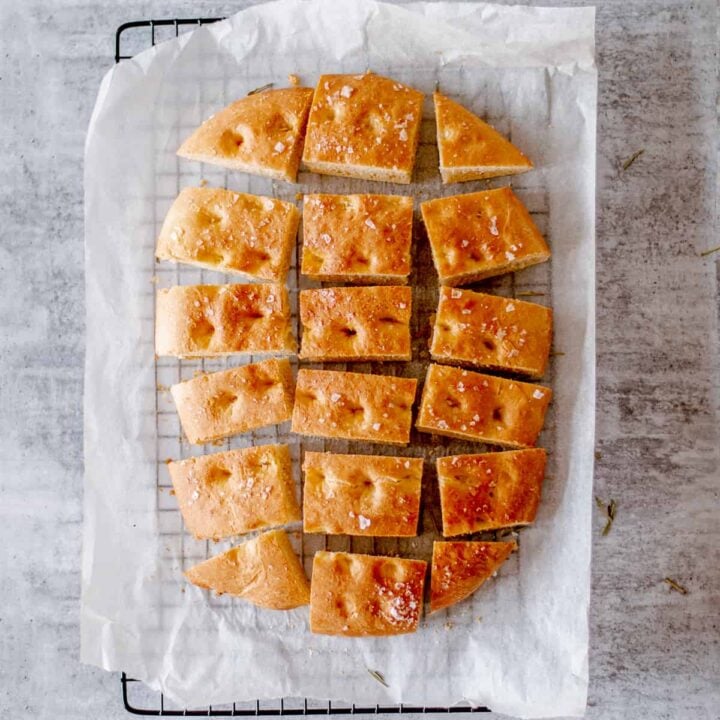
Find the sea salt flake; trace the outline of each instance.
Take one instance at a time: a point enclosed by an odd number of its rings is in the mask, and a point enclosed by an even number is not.
[[[360,530],[364,530],[371,526],[371,520],[359,513],[358,518],[358,523]]]
[[[376,226],[370,217],[365,220],[365,225],[374,230],[376,229]]]
[[[377,423],[373,423],[372,428],[375,432],[379,431],[381,426],[380,423],[376,422]]]
[[[284,152],[285,146],[282,142],[277,142],[274,147],[275,152],[280,153]]]
[[[497,226],[497,216],[492,216],[490,219],[490,224],[489,229],[490,233],[494,236],[498,236],[499,232]]]
[[[331,402],[336,403],[341,399],[341,395],[339,393],[333,392],[330,397]]]
[[[506,306],[506,312],[512,312],[515,310],[515,306],[514,303],[508,303]]]
[[[544,397],[544,392],[538,389],[536,389],[533,393],[533,398],[538,399],[543,399]]]
[[[341,89],[340,91],[340,95],[345,98],[350,98],[354,90],[351,86],[348,85],[344,85]]]

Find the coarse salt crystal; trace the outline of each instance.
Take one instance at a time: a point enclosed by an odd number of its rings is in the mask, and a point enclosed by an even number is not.
[[[405,309],[407,308],[407,304],[403,302],[399,302],[401,303],[398,303],[398,308],[401,309]]]
[[[401,128],[399,135],[399,139],[404,142],[408,140],[408,136],[407,131],[403,128],[402,130]]]
[[[284,152],[285,146],[282,142],[277,142],[274,147],[275,152],[280,153]]]
[[[499,232],[497,226],[497,216],[492,216],[490,219],[490,225],[489,229],[490,233],[494,236],[498,236]]]
[[[365,225],[374,230],[375,228],[376,230],[376,226],[372,220],[373,219],[367,218],[365,221]]]
[[[515,306],[514,303],[508,303],[506,306],[506,312],[512,312],[515,310]]]
[[[330,235],[326,233],[322,233],[319,238],[327,244],[329,244],[333,241]]]
[[[330,397],[331,402],[335,403],[339,401],[341,399],[341,395],[339,393],[333,392]]]
[[[354,90],[351,86],[347,85],[345,85],[341,88],[340,93],[340,95],[345,98],[350,98]]]
[[[451,292],[451,298],[456,299],[462,297],[462,291],[456,289],[452,289]]]
[[[512,261],[515,259],[515,255],[512,253],[508,251],[506,251],[505,254],[505,256],[508,261]]]
[[[359,514],[358,517],[358,523],[360,530],[364,530],[371,526],[371,520],[363,515]]]
[[[544,397],[544,392],[538,389],[536,389],[533,393],[533,398],[538,399],[543,399]]]
[[[372,428],[375,432],[379,431],[381,426],[380,423],[376,422],[377,423],[373,423]]]

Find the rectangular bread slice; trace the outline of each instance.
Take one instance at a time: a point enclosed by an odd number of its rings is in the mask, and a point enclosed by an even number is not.
[[[411,253],[413,210],[413,198],[404,196],[360,194],[349,195],[308,194],[303,199],[303,238],[301,272],[314,279],[325,282],[349,282],[361,284],[406,284],[411,270]]]
[[[184,263],[220,272],[234,273],[265,281],[284,282],[288,271],[299,224],[300,214],[294,204],[268,197],[238,193],[221,188],[189,187],[182,190],[168,212],[157,240],[156,255],[158,259]]]
[[[398,361],[411,359],[410,321],[412,310],[412,290],[406,286],[376,286],[372,287],[348,287],[306,290],[300,292],[300,318],[303,330],[300,354],[301,359],[321,361]]]
[[[197,357],[221,357],[235,354],[239,355],[272,353],[285,354],[296,353],[297,345],[292,331],[289,298],[286,286],[274,284],[234,284],[230,285],[187,285],[158,290],[156,301],[156,324],[155,347],[158,356]]]
[[[488,443],[513,448],[534,446],[543,425],[546,411],[553,394],[549,388],[464,370],[460,368],[431,364],[428,369],[416,425],[419,430],[435,434]]]
[[[319,551],[314,557],[311,585],[310,614],[310,628],[313,633],[353,637],[398,635],[416,631],[422,611],[424,586],[427,563],[417,560],[336,552]]]
[[[296,497],[289,449],[287,445],[262,445],[167,462],[177,500],[186,526],[196,538],[217,540],[263,528],[278,526],[299,521],[301,517],[300,508]]]
[[[304,479],[303,523],[305,533],[313,533],[396,537],[416,535],[419,516],[423,459],[414,458],[305,452],[303,465]]]
[[[178,412],[183,430],[191,443],[202,444],[254,429],[287,421],[291,418],[293,405],[293,388],[291,367],[287,359],[270,359],[262,362],[246,365],[218,372],[202,374],[190,380],[173,385],[170,390]]]
[[[530,524],[534,521],[539,503],[546,465],[546,451],[540,448],[468,455],[445,456],[437,459],[437,470],[441,504],[443,535],[449,537]]]
[[[524,268],[548,260],[550,251],[526,208],[508,186],[474,193],[439,198],[424,202],[420,207],[430,243],[433,259],[441,284],[452,286],[463,285]]]
[[[541,377],[545,371],[552,341],[552,310],[540,305],[457,288],[441,287],[438,308],[435,318],[430,348],[431,355],[434,360],[451,364],[465,364],[478,367],[524,374],[534,378]]]
[[[292,431],[304,435],[405,445],[409,442],[412,416],[412,410],[417,384],[416,380],[390,376],[331,371],[301,369],[298,373],[292,421]]]

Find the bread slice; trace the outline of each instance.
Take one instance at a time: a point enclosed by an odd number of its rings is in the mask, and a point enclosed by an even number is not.
[[[443,530],[443,535],[449,537],[530,524],[535,519],[540,499],[546,464],[546,451],[540,448],[524,450],[441,457],[436,461],[440,494]]]
[[[249,95],[231,104],[206,120],[181,146],[177,153],[180,157],[216,165],[243,172],[265,176],[295,183],[301,154],[304,133],[313,92],[310,88],[294,87],[285,89],[267,90]]]
[[[422,203],[420,207],[430,243],[434,262],[441,284],[450,286],[463,285],[524,268],[548,260],[550,251],[526,208],[509,187],[439,198]]]
[[[522,173],[532,169],[533,164],[522,152],[490,125],[456,102],[437,92],[433,94],[437,126],[437,139],[440,161],[440,170],[443,183],[453,183]]]
[[[408,286],[377,286],[373,287],[349,287],[306,290],[300,292],[300,318],[303,330],[300,358],[324,362],[353,361],[407,361],[411,359],[410,321],[411,317],[412,291]]]
[[[297,346],[292,330],[288,292],[283,284],[233,284],[229,285],[187,285],[158,290],[156,301],[156,326],[155,343],[156,353],[161,356],[192,357],[219,357],[231,355],[263,354],[267,353],[292,354],[296,352]]]
[[[294,204],[267,197],[233,192],[222,188],[190,187],[182,189],[166,216],[157,241],[156,255],[158,259],[184,263],[220,272],[234,273],[265,281],[284,282],[290,265],[291,255],[298,229],[300,214]]]
[[[292,420],[292,432],[304,435],[404,445],[409,443],[413,405],[418,380],[390,376],[345,372],[302,369],[298,372]]]
[[[422,609],[424,584],[427,565],[424,561],[338,552],[320,551],[314,555],[311,589],[310,614],[310,628],[313,633],[356,637],[397,635],[416,632]]]
[[[435,318],[430,347],[431,356],[437,361],[455,364],[462,364],[523,374],[536,378],[544,374],[548,360],[552,338],[552,310],[541,305],[455,288],[441,287],[438,308]]]
[[[361,75],[321,75],[314,92],[303,153],[303,163],[309,170],[319,173],[406,184],[411,182],[422,116],[423,93],[393,80],[369,72]]]
[[[513,448],[533,446],[543,426],[546,411],[552,396],[551,390],[546,387],[468,371],[460,368],[431,364],[427,372],[416,426],[419,430],[435,434],[488,443]]]
[[[430,613],[436,612],[460,602],[472,594],[489,578],[493,575],[517,547],[516,542],[456,542],[434,542],[431,569],[431,582]]]
[[[265,361],[233,368],[219,372],[202,374],[190,380],[173,385],[170,390],[177,409],[182,427],[189,441],[196,444],[211,442],[219,439],[265,426],[280,423],[290,419],[293,406],[293,381],[291,368],[287,359],[270,359]]]
[[[406,284],[411,270],[411,254],[413,211],[413,198],[405,196],[366,194],[343,195],[312,194],[304,196],[303,211],[303,239],[301,273],[323,282],[346,282],[368,284]]]
[[[177,501],[187,528],[196,538],[217,540],[255,530],[297,522],[302,518],[296,497],[289,449],[287,445],[261,445],[168,462],[168,467]]]
[[[396,537],[416,535],[419,516],[423,459],[412,458],[306,452],[303,461],[304,481],[303,520],[305,533],[316,533]]]
[[[286,610],[309,604],[310,590],[308,581],[300,562],[293,550],[287,534],[281,530],[274,529],[186,570],[185,576],[193,585],[215,591],[218,595],[227,594],[244,599],[262,608],[277,610]]]

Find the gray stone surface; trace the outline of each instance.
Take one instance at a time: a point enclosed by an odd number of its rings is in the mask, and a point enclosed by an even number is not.
[[[619,505],[611,534],[601,538],[602,519],[598,510],[594,541],[589,719],[639,718],[708,720],[720,717],[720,585],[718,292],[720,254],[699,257],[700,252],[720,243],[715,231],[717,183],[717,3],[652,0],[598,1],[599,126],[598,149],[598,405],[596,494]],[[114,28],[132,18],[229,14],[244,4],[76,0],[0,1],[0,155],[0,521],[0,718],[123,718],[117,676],[79,665],[78,611],[82,483],[81,412],[83,349],[82,153],[85,131],[100,79],[112,61]],[[689,588],[687,596],[669,591],[662,578],[671,576]],[[621,163],[640,148],[645,152],[624,172]]]

